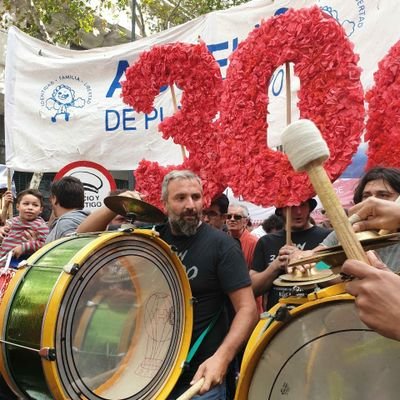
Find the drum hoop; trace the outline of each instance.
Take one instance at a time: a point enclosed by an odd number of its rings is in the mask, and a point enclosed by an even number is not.
[[[266,347],[276,334],[285,324],[285,322],[273,321],[268,327],[265,335],[248,351],[245,350],[245,355],[240,370],[239,380],[235,397],[235,400],[240,400],[247,397],[255,370],[262,355]],[[321,304],[338,301],[354,301],[354,297],[347,293],[343,293],[334,296],[322,298],[307,302],[289,311],[292,318],[306,311],[315,308]],[[265,325],[269,322],[264,320],[264,325],[263,327],[260,321],[251,335],[250,339],[255,338],[259,335]],[[273,314],[282,304],[278,303],[268,311]],[[293,319],[291,318],[289,322]]]
[[[26,274],[29,269],[25,268],[20,270],[17,270],[14,276],[9,283],[7,290],[5,292],[0,304],[0,334],[2,339],[5,340],[8,317],[10,310],[11,305],[11,301],[14,297],[15,294],[18,289],[19,285],[23,278]],[[7,351],[5,349],[8,344],[0,343],[0,373],[11,390],[18,396],[23,398],[25,395],[21,392],[11,374],[8,364],[6,355]]]
[[[0,303],[0,337],[5,339],[8,319],[14,297],[23,279],[30,269],[29,266],[39,259],[50,250],[60,244],[72,239],[72,237],[62,238],[47,244],[30,256],[27,260],[27,266],[17,270],[13,278],[9,283],[7,289],[4,294],[3,298]],[[10,389],[18,396],[22,398],[25,396],[21,391],[15,381],[9,369],[8,363],[6,360],[6,355],[7,351],[5,350],[6,344],[0,343],[0,362],[0,372]]]
[[[171,370],[166,378],[166,383],[160,389],[156,395],[155,399],[164,399],[166,395],[172,390],[181,374],[184,361],[189,350],[191,338],[193,322],[192,296],[190,286],[185,269],[177,267],[175,271],[183,290],[185,316],[182,328],[187,334],[180,338],[180,351],[178,351],[175,365]],[[70,283],[72,276],[63,270],[48,300],[43,319],[41,342],[41,347],[55,348],[55,332],[57,323],[59,308],[63,297]],[[113,239],[120,236],[132,236],[132,233],[120,232],[107,232],[100,234],[97,238],[78,251],[71,259],[67,265],[75,264],[82,265],[91,254]],[[64,399],[68,397],[61,379],[57,366],[55,362],[42,359],[42,364],[45,378],[48,387],[55,399]],[[147,229],[136,229],[134,234],[156,241],[169,259],[176,267],[182,264],[178,257],[168,244],[159,237],[157,232]]]

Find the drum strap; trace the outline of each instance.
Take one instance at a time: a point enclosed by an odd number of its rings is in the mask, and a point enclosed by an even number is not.
[[[203,331],[192,346],[191,347],[189,351],[188,355],[185,361],[184,362],[184,369],[188,368],[192,359],[197,352],[201,344],[206,336],[211,330],[214,326],[222,312],[225,306],[223,305],[217,312],[214,316],[210,323]]]

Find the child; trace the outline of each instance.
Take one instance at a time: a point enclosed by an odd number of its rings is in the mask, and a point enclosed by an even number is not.
[[[19,215],[7,220],[3,229],[7,233],[1,244],[0,251],[0,267],[4,267],[7,259],[7,255],[11,250],[14,258],[19,258],[23,255],[27,256],[33,253],[43,246],[49,231],[48,227],[45,221],[39,216],[43,210],[43,196],[38,190],[32,189],[28,189],[18,193],[16,201],[16,205]],[[24,237],[25,233],[31,231],[35,232],[31,236],[36,239],[28,240]],[[8,192],[4,195],[5,202],[4,206],[7,207],[11,196],[7,196]]]

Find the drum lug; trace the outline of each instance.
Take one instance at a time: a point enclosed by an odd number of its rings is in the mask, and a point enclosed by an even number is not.
[[[66,264],[63,268],[64,271],[69,274],[74,275],[79,271],[80,265],[76,263],[75,263],[71,265]]]
[[[39,355],[43,358],[49,361],[55,361],[56,359],[56,352],[54,348],[50,348],[46,347],[45,348],[41,348],[39,351]]]
[[[275,314],[274,318],[275,320],[280,322],[284,322],[288,321],[291,317],[291,315],[287,306],[285,305],[281,305],[283,306],[279,307]]]
[[[135,229],[134,227],[123,227],[125,228],[121,228],[120,231],[120,232],[127,233],[133,233]]]

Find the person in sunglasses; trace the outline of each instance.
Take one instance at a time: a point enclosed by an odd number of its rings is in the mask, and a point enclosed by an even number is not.
[[[209,207],[203,210],[203,221],[216,229],[226,231],[226,227],[225,223],[227,210],[229,205],[229,200],[227,196],[223,193],[215,197],[214,197]]]
[[[275,213],[283,218],[286,223],[286,216],[289,209],[291,212],[291,233],[292,245],[286,245],[286,230],[266,235],[259,239],[255,247],[252,268],[250,272],[254,294],[257,296],[268,294],[268,300],[266,309],[269,309],[278,302],[280,297],[286,297],[292,289],[288,287],[280,287],[273,285],[273,281],[280,275],[286,273],[286,269],[291,255],[298,249],[303,250],[310,250],[320,244],[323,240],[332,230],[314,225],[310,222],[310,214],[317,205],[316,199],[310,199],[297,206],[293,206],[289,208],[277,208]]]
[[[239,241],[245,259],[249,269],[251,269],[253,260],[254,252],[258,239],[255,235],[254,237],[247,228],[249,219],[250,220],[248,208],[242,204],[237,203],[229,205],[227,214],[226,215],[226,224],[228,229],[228,233],[234,238]],[[263,312],[262,305],[262,297],[257,297],[256,301],[259,313]]]
[[[247,228],[247,226],[249,219],[249,212],[247,207],[242,204],[237,203],[229,205],[228,209],[228,213],[226,215],[226,224],[228,229],[228,233],[234,238],[240,241],[241,247],[247,263],[250,269],[252,265],[254,251],[258,238],[250,234]]]

